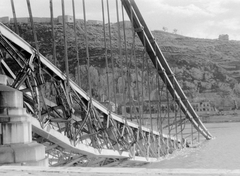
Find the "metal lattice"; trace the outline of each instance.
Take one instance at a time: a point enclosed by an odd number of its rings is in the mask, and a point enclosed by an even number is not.
[[[103,32],[104,52],[102,57],[105,57],[107,74],[107,107],[99,102],[93,93],[90,71],[91,64],[86,17],[85,1],[83,0],[84,23],[83,23],[88,74],[86,76],[88,81],[84,82],[80,73],[79,57],[77,31],[75,16],[75,9],[73,0],[74,31],[77,63],[76,83],[70,79],[68,61],[66,29],[66,23],[63,19],[64,52],[66,69],[65,74],[39,52],[36,30],[32,15],[30,2],[27,0],[35,46],[35,49],[19,36],[17,18],[14,10],[13,10],[16,34],[0,22],[0,50],[2,74],[9,76],[8,85],[23,92],[24,106],[28,113],[32,115],[33,135],[34,140],[46,146],[46,153],[49,158],[49,166],[133,166],[155,161],[182,148],[199,143],[200,135],[207,139],[211,139],[211,135],[204,126],[183,92],[168,64],[142,17],[140,12],[133,0],[116,1],[116,6],[118,29],[117,50],[122,79],[126,77],[122,105],[123,110],[120,115],[109,106],[110,102],[117,106],[115,72],[116,56],[113,56],[113,47],[110,22],[109,2],[101,0],[103,21]],[[56,65],[56,46],[54,32],[52,1],[50,0],[53,54],[54,61]],[[127,44],[125,17],[126,13],[131,21],[131,40]],[[140,54],[136,52],[136,41],[141,41],[142,47]],[[143,85],[147,85],[147,102],[143,98]],[[154,102],[151,99],[151,92],[154,88],[156,93]],[[107,11],[108,21],[108,26],[105,25],[105,11]],[[134,98],[131,93],[133,82],[135,85]],[[133,72],[136,76],[135,84],[132,77]],[[119,12],[121,12],[123,21],[121,24]],[[63,13],[64,17],[64,1],[62,0]],[[157,86],[152,88],[151,81]],[[83,91],[84,83],[87,90]],[[142,75],[141,80],[138,75]],[[14,4],[11,0],[13,9]]]

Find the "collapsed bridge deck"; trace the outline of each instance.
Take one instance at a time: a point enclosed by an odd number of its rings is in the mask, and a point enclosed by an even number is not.
[[[189,145],[188,138],[193,143],[199,143],[200,135],[207,139],[211,139],[211,135],[207,130],[192,107],[180,86],[141,15],[140,11],[133,0],[116,1],[118,29],[118,55],[121,71],[119,75],[125,86],[121,91],[116,88],[116,76],[113,59],[117,59],[112,52],[112,46],[117,43],[112,43],[111,29],[109,17],[109,2],[102,1],[103,30],[103,43],[105,48],[106,68],[106,91],[104,95],[108,101],[100,102],[93,92],[96,87],[93,82],[94,77],[91,75],[90,50],[88,38],[88,26],[86,22],[86,17],[85,1],[83,1],[83,8],[84,20],[83,27],[87,62],[85,79],[77,80],[78,84],[70,79],[68,61],[68,50],[66,32],[66,24],[63,19],[63,31],[64,55],[66,70],[62,71],[39,52],[39,46],[29,1],[28,4],[31,26],[34,38],[35,48],[3,24],[0,22],[0,45],[2,74],[7,76],[7,86],[20,90],[23,94],[24,106],[31,119],[33,135],[33,140],[46,146],[46,152],[51,166],[69,166],[73,165],[86,166],[132,166],[157,161],[163,157]],[[130,53],[127,44],[124,14],[128,16],[132,24],[130,32],[132,33]],[[137,40],[141,40],[143,57],[137,60],[135,53]],[[150,74],[154,74],[155,78],[154,82],[156,95],[153,102],[151,98]],[[121,92],[123,99],[120,113],[116,110],[117,105],[116,94]],[[76,22],[74,22],[74,32],[75,36],[77,60],[79,65],[78,40],[76,33]],[[123,25],[120,27],[119,14],[119,9],[122,10]],[[107,11],[109,25],[105,26],[105,11]],[[79,77],[79,68],[77,64],[77,77]],[[148,95],[144,95],[143,89],[147,90]],[[104,4],[108,8],[104,11]],[[108,37],[105,33],[109,30]],[[121,7],[117,4],[121,1]],[[54,23],[52,28],[54,32]],[[154,116],[153,111],[156,111]]]

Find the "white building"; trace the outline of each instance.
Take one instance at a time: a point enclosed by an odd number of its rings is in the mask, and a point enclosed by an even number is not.
[[[73,21],[73,16],[67,15],[65,15],[65,19],[64,17],[66,23],[73,23],[74,19]],[[62,16],[58,16],[57,19],[58,19],[58,23],[63,23],[63,19]]]
[[[102,25],[104,23],[102,21],[94,20],[88,20],[87,23],[93,25]]]

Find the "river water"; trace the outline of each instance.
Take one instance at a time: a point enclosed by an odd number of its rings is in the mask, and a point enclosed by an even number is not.
[[[214,139],[208,141],[204,141],[198,148],[185,149],[179,152],[177,152],[171,156],[167,156],[164,160],[159,162],[146,165],[147,168],[159,168],[164,169],[169,168],[174,169],[178,168],[185,169],[195,169],[193,168],[202,169],[240,169],[240,123],[208,123],[210,124],[205,124],[209,131],[214,137]]]

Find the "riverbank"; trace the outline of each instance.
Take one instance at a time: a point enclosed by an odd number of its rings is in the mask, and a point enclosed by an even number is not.
[[[204,123],[215,123],[232,122],[240,122],[240,111],[238,110],[234,110],[236,111],[223,111],[216,114],[209,114],[201,115],[201,114],[199,115],[201,119]]]
[[[202,176],[200,175],[209,176],[215,176],[219,175],[224,176],[235,176],[240,175],[240,170],[215,169],[158,169],[136,168],[103,168],[105,167],[99,168],[90,168],[86,167],[82,168],[78,167],[58,167],[60,168],[54,167],[36,167],[16,166],[0,166],[0,175],[3,176],[30,176],[28,175],[35,176],[104,176],[130,176],[134,175],[141,176],[145,175],[152,176],[160,175],[163,176],[175,175],[180,176],[186,176],[195,175]]]

